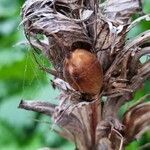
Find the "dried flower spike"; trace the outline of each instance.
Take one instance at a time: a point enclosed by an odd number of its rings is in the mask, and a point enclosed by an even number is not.
[[[101,66],[99,62],[96,57],[96,55],[86,50],[82,49],[77,49],[71,53],[65,58],[64,63],[64,68],[63,73],[66,80],[74,89],[80,91],[81,93],[85,93],[90,95],[94,95],[99,94],[100,91],[102,86],[103,80],[103,74]]]

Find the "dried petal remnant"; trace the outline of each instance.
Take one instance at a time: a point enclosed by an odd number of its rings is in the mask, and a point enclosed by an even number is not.
[[[79,91],[82,93],[86,93],[91,95],[95,95],[99,93],[102,86],[103,80],[103,75],[101,66],[96,57],[96,55],[86,50],[82,49],[76,49],[75,51],[70,54],[69,55],[69,56],[65,58],[64,63],[64,68],[63,73],[66,80],[74,89]]]

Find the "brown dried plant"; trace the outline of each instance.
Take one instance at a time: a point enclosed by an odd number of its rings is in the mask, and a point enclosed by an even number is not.
[[[132,22],[131,18],[134,13],[139,13],[141,16],[141,1],[137,0],[107,0],[102,3],[100,1],[92,0],[27,0],[23,6],[22,13],[22,23],[26,37],[31,46],[37,51],[45,55],[48,60],[53,64],[53,69],[45,68],[39,62],[39,66],[47,72],[54,76],[53,85],[61,91],[59,98],[59,105],[55,105],[47,102],[31,101],[20,101],[19,108],[25,109],[43,113],[53,118],[54,123],[61,127],[61,130],[53,129],[65,138],[74,142],[77,150],[120,150],[131,141],[140,136],[144,131],[150,127],[150,102],[143,102],[144,98],[138,103],[130,108],[125,114],[121,120],[117,115],[118,111],[122,105],[132,99],[133,93],[143,85],[144,81],[150,78],[150,61],[148,60],[142,64],[140,60],[141,57],[150,53],[150,32],[149,30],[142,33],[136,37],[129,40],[126,38],[126,34],[143,19],[149,20],[150,15],[144,15],[140,17]],[[63,63],[68,54],[74,51],[76,49],[84,49],[96,55],[103,69],[103,86],[98,99],[91,101],[87,101],[87,97],[82,93],[73,89],[66,81],[63,74]]]

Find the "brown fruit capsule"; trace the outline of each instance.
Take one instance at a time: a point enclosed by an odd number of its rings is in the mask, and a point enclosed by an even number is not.
[[[101,66],[96,57],[96,55],[86,50],[82,49],[77,49],[64,59],[64,68],[63,73],[66,80],[74,89],[79,91],[82,93],[86,93],[92,95],[100,94],[99,93],[102,86],[103,79],[103,75]]]

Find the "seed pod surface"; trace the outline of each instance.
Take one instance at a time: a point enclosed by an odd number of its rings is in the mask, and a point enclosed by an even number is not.
[[[93,95],[95,95],[99,93],[102,86],[103,80],[103,75],[101,66],[96,57],[96,55],[86,50],[82,49],[77,49],[64,59],[64,67],[63,74],[67,82],[76,90],[80,91],[81,93],[85,93]]]

